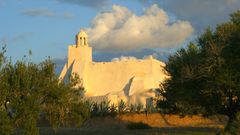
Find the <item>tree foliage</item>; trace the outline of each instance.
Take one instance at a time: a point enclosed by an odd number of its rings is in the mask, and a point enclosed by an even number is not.
[[[191,114],[196,114],[198,113],[207,115],[219,113],[228,115],[230,119],[229,123],[236,120],[237,114],[240,110],[240,69],[239,71],[240,63],[240,10],[230,15],[231,17],[230,21],[222,24],[219,24],[214,31],[209,28],[194,42],[189,44],[187,48],[179,50],[176,54],[170,56],[169,61],[166,66],[166,69],[171,77],[163,85],[162,93],[164,97],[165,101],[159,101],[159,106],[166,109],[172,113]]]
[[[53,63],[48,59],[38,64],[33,63],[28,61],[24,59],[13,64],[11,61],[7,60],[4,56],[5,48],[3,50],[0,54],[0,114],[0,133],[7,135],[16,132],[26,135],[34,135],[39,134],[37,126],[40,120],[45,120],[55,129],[61,126],[74,125],[79,125],[87,118],[89,114],[89,110],[85,103],[82,100],[83,93],[84,91],[83,87],[76,85],[81,82],[78,76],[76,75],[71,76],[71,80],[70,83],[66,84],[63,82],[59,82],[58,78],[54,72],[55,67]]]

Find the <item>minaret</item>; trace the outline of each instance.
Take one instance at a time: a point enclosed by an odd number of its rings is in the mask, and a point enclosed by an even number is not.
[[[88,46],[88,37],[86,33],[82,30],[80,30],[80,31],[76,36],[76,47],[83,46]]]
[[[88,35],[82,30],[76,35],[75,44],[76,45],[70,45],[68,48],[68,61],[65,65],[60,75],[60,78],[66,80],[64,79],[73,73],[77,73],[82,80],[83,83],[85,88],[89,88],[87,86],[87,78],[86,73],[88,66],[92,61],[92,49],[89,45],[88,47]]]
[[[92,62],[92,49],[88,44],[88,36],[85,31],[81,30],[80,31],[76,36],[75,38],[75,45],[73,45],[69,46],[68,51],[68,67],[70,67],[73,63],[74,61],[80,63],[87,63]]]

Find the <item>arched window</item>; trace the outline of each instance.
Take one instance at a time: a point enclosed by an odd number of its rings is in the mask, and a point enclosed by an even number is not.
[[[77,34],[75,38],[76,38],[76,47],[78,47],[79,40]]]
[[[86,38],[84,36],[84,45],[86,45]]]
[[[80,37],[80,45],[82,45],[82,37]]]

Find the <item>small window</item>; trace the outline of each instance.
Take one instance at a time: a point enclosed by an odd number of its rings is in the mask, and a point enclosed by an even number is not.
[[[84,36],[84,45],[86,45],[86,38]]]
[[[82,37],[80,37],[80,45],[82,45]]]

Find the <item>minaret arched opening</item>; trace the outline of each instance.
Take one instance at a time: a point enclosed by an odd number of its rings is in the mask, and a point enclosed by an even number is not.
[[[84,45],[88,45],[86,43],[86,37],[84,37]]]
[[[76,35],[76,47],[83,46],[88,46],[88,41],[87,37],[88,37],[86,33],[82,30]]]
[[[82,44],[82,37],[80,37],[80,47]]]

